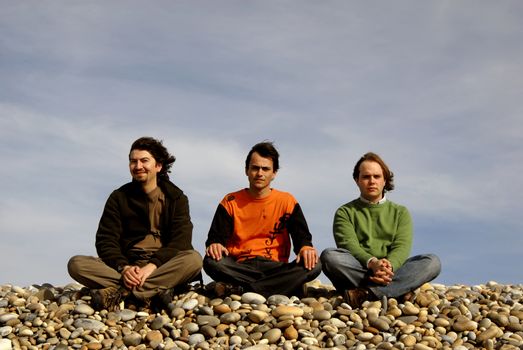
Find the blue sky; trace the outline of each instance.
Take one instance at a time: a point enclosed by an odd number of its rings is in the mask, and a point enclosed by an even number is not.
[[[434,1],[362,2],[340,1],[72,1],[14,2],[1,0],[0,23],[0,153],[3,159],[0,205],[0,282],[22,285],[48,283],[62,285],[72,281],[65,270],[68,258],[76,254],[95,254],[94,235],[108,193],[129,180],[127,157],[131,142],[144,134],[161,139],[177,158],[171,178],[189,197],[194,228],[193,242],[201,253],[214,210],[225,193],[247,186],[242,162],[253,143],[272,139],[281,153],[281,168],[273,187],[293,193],[301,204],[319,250],[334,246],[331,223],[336,208],[359,195],[350,173],[355,162],[364,152],[375,151],[386,160],[396,175],[396,188],[388,198],[409,207],[416,228],[412,254],[431,252],[440,255],[444,270],[435,282],[447,284],[523,283],[521,203],[523,160],[523,4],[519,1]]]

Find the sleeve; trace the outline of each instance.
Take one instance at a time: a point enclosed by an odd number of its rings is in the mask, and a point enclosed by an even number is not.
[[[96,240],[95,244],[98,255],[106,265],[107,265],[117,270],[119,266],[129,265],[128,260],[121,250],[120,240],[123,230],[121,222],[121,218],[118,198],[118,194],[115,190],[109,197],[105,205],[102,216],[100,220],[96,236]]]
[[[338,248],[343,248],[347,250],[365,267],[369,259],[373,256],[366,251],[361,246],[355,230],[354,223],[347,209],[341,206],[335,213],[333,225],[333,232],[335,241]]]
[[[226,246],[228,240],[232,235],[233,230],[234,226],[232,217],[227,211],[225,207],[220,203],[218,206],[214,215],[205,245],[207,247],[214,243],[219,243]]]
[[[174,208],[170,213],[171,217],[169,226],[171,231],[168,236],[169,238],[158,251],[155,252],[150,261],[158,267],[174,257],[178,252],[193,249],[192,244],[192,235],[193,225],[191,221],[188,198],[185,194],[182,194],[173,202]]]
[[[312,241],[312,235],[309,229],[305,218],[299,203],[296,203],[292,213],[289,219],[288,226],[288,230],[292,239],[293,245],[293,250],[296,255],[298,255],[301,249],[306,246],[311,247],[313,246]]]
[[[408,258],[412,247],[413,235],[413,227],[412,220],[410,214],[406,208],[402,207],[399,215],[397,229],[395,237],[391,245],[387,258],[392,263],[394,272],[395,271],[400,268],[403,264]]]

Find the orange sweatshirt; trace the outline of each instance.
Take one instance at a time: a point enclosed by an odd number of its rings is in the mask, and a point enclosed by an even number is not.
[[[272,189],[271,194],[265,198],[259,199],[250,196],[247,189],[243,189],[225,196],[220,203],[213,219],[206,244],[208,246],[213,243],[220,243],[228,249],[231,256],[240,261],[260,256],[277,261],[288,262],[291,246],[291,238],[294,245],[294,251],[296,255],[303,247],[312,247],[312,237],[300,207],[295,198],[289,193]]]

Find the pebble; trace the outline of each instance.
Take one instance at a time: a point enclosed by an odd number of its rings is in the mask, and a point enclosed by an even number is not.
[[[275,295],[270,296],[267,300],[267,304],[270,305],[286,305],[290,303],[290,298],[284,295],[275,294],[277,295]]]
[[[246,292],[241,296],[241,300],[243,303],[250,304],[262,304],[266,302],[266,298],[263,296],[257,293],[251,292]]]
[[[74,327],[79,328],[81,328],[89,330],[93,330],[97,332],[100,332],[102,328],[106,327],[106,325],[102,322],[97,320],[84,318],[79,318],[74,321]]]
[[[280,338],[282,334],[281,330],[277,328],[274,328],[269,330],[263,335],[263,339],[267,339],[270,345],[271,344],[275,344]]]
[[[135,332],[131,332],[133,333],[128,334],[123,337],[123,341],[126,346],[137,346],[141,343],[142,339],[142,336],[139,334]]]
[[[82,314],[89,316],[93,315],[95,312],[93,308],[87,304],[78,304],[74,309],[73,313]]]
[[[11,340],[7,339],[0,339],[0,350],[10,350],[12,349],[12,345]]]
[[[189,299],[182,304],[182,308],[185,310],[193,310],[198,304],[198,300],[196,299]]]
[[[462,350],[477,348],[490,349],[519,349],[523,343],[523,285],[502,285],[491,281],[484,285],[469,286],[461,285],[448,286],[437,284],[425,284],[415,291],[416,299],[403,303],[393,298],[372,302],[365,302],[361,308],[352,310],[331,287],[316,284],[309,288],[315,294],[302,299],[280,295],[265,297],[256,293],[226,296],[222,299],[211,299],[193,285],[186,293],[174,296],[171,310],[155,313],[125,309],[114,312],[101,311],[95,312],[89,304],[89,298],[79,299],[73,295],[82,288],[75,283],[64,287],[42,286],[20,287],[0,284],[0,350],[44,348],[58,350],[66,349],[87,350],[131,348],[138,350],[150,348],[159,350],[222,349],[226,348],[235,349],[267,350],[278,349],[291,350],[342,349],[421,350],[436,348]]]
[[[205,341],[205,339],[204,335],[199,333],[195,333],[190,336],[188,342],[189,345],[194,346],[200,343]]]
[[[119,313],[121,320],[124,322],[130,321],[136,317],[136,311],[131,310],[127,309],[124,309],[119,312]]]

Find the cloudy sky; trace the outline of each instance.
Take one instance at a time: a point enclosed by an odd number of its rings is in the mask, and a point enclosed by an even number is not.
[[[211,218],[222,195],[248,185],[242,167],[247,152],[256,141],[273,140],[281,153],[281,168],[273,187],[293,193],[301,204],[319,250],[334,246],[331,223],[336,208],[359,195],[350,174],[355,161],[368,150],[381,154],[396,175],[396,188],[388,198],[409,207],[415,224],[414,254],[430,252],[440,255],[444,270],[435,282],[447,284],[522,283],[523,234],[521,194],[523,190],[523,3],[519,1],[401,1],[397,2],[305,1],[52,1],[16,2],[0,0],[0,153],[2,159],[0,193],[0,283],[62,285],[72,281],[65,270],[69,257],[76,254],[95,254],[94,237],[102,209],[110,192],[129,180],[127,156],[131,142],[143,135],[158,137],[177,157],[171,178],[190,197],[194,246],[202,253]]]

